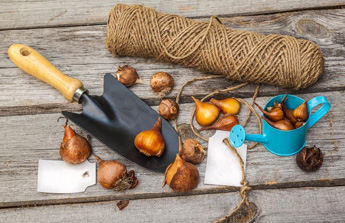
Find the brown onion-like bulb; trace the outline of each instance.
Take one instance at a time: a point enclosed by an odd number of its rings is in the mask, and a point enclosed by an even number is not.
[[[278,121],[283,119],[284,117],[284,113],[282,109],[278,107],[274,107],[269,111],[265,111],[261,106],[254,102],[254,104],[258,107],[260,111],[264,113],[271,121]]]
[[[68,125],[67,124],[68,120],[66,119],[67,120],[65,126],[64,124],[65,131],[63,140],[61,144],[59,152],[62,159],[66,162],[72,164],[79,164],[85,161],[90,155],[91,151],[91,147],[89,142],[83,137],[78,134]]]
[[[268,107],[266,108],[269,113],[273,108],[278,108],[282,109],[282,107],[281,103],[277,102],[274,102],[274,106],[270,107]]]
[[[304,122],[297,122],[294,124],[296,129],[304,125],[306,123]]]
[[[107,189],[122,190],[130,189],[135,187],[138,182],[137,178],[135,176],[134,171],[132,174],[128,174],[126,166],[120,162],[116,161],[104,161],[97,156],[98,155],[93,154],[97,160],[99,165],[97,172],[97,179],[101,186]],[[134,187],[133,186],[134,182],[135,183]]]
[[[287,95],[285,95],[282,101],[281,105],[285,115],[287,119],[289,119],[292,124],[295,124],[297,121],[293,114],[293,110],[289,110],[286,105]]]
[[[169,120],[177,118],[179,111],[179,107],[178,105],[174,100],[170,99],[163,99],[160,104],[158,108],[159,114],[165,119]]]
[[[186,140],[181,148],[179,153],[182,159],[183,159],[188,162],[195,164],[200,164],[204,159],[205,152],[201,144],[195,139],[191,139],[193,138]]]
[[[306,121],[308,117],[308,113],[307,102],[304,102],[296,108],[293,112],[293,116],[295,117],[297,121],[301,122]]]
[[[126,65],[122,67],[120,66],[118,66],[116,73],[116,77],[119,82],[128,87],[133,85],[134,84],[143,83],[141,79],[139,77],[137,73],[136,69],[131,66],[127,65]]]
[[[211,97],[210,102],[215,105],[220,109],[223,114],[227,114],[236,115],[239,113],[240,107],[241,107],[239,101],[234,98],[228,98],[221,100],[219,100],[212,98]]]
[[[323,154],[321,150],[315,146],[313,147],[304,147],[296,156],[296,161],[298,166],[304,171],[308,172],[312,172],[318,170],[321,166],[323,162]]]
[[[282,104],[278,102],[274,102],[274,106],[272,107],[277,107],[282,109]]]
[[[166,169],[165,178],[162,185],[163,186],[167,183],[174,191],[181,192],[187,192],[193,189],[198,185],[199,179],[199,172],[197,168],[192,164],[185,161],[181,158],[179,154],[177,154],[174,163],[170,164]]]
[[[263,119],[266,120],[267,123],[273,127],[278,129],[280,130],[289,131],[287,130],[292,130],[294,129],[294,125],[287,119],[283,119],[275,122],[270,120],[267,118],[262,116]]]
[[[152,129],[151,129],[140,132],[136,137],[134,143],[137,149],[142,153],[147,156],[156,156],[160,157],[163,153],[165,149],[165,143],[163,137],[161,133],[161,119],[160,116]]]
[[[196,106],[195,113],[195,118],[198,124],[202,126],[207,126],[211,124],[218,118],[219,114],[219,110],[215,105],[208,103],[203,102],[197,99],[192,96]]]
[[[163,96],[170,92],[174,85],[174,80],[171,75],[165,72],[157,72],[151,77],[150,81],[150,85],[153,91],[158,92],[160,92],[160,96]]]
[[[221,117],[218,121],[213,124],[209,126],[206,126],[200,129],[200,131],[207,130],[217,130],[230,131],[234,126],[239,124],[239,122],[237,116],[232,115],[228,114]]]

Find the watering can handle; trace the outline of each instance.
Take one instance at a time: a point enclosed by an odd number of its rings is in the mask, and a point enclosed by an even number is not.
[[[307,126],[308,130],[310,128],[321,118],[330,110],[330,104],[325,96],[317,96],[308,101],[307,104],[308,110],[310,113],[311,114],[312,109],[317,106],[321,104],[324,104],[309,118],[308,127]]]

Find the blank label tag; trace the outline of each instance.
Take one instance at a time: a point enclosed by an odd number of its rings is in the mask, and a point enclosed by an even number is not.
[[[91,163],[87,161],[80,164],[75,165],[69,164],[63,161],[53,160],[39,160],[38,175],[38,183],[37,190],[38,192],[55,193],[68,193],[85,192],[86,188],[92,185],[96,184],[96,163]]]
[[[227,185],[232,186],[241,186],[242,173],[239,160],[234,152],[223,143],[223,139],[229,137],[229,132],[217,130],[213,136],[209,138],[207,153],[207,163],[205,175],[205,184]],[[236,148],[244,163],[244,168],[246,163],[247,147],[248,145],[244,144],[240,147]]]

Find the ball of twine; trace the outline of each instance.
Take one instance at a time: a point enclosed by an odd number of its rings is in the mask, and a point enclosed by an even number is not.
[[[318,45],[309,40],[299,39],[285,35],[264,35],[253,32],[236,30],[225,27],[218,18],[212,16],[209,22],[197,21],[180,16],[160,13],[151,8],[135,5],[118,4],[111,10],[108,21],[106,43],[109,50],[116,56],[130,56],[152,58],[162,61],[180,64],[215,74],[221,74],[230,79],[243,82],[265,83],[286,88],[298,89],[305,88],[315,83],[322,72],[324,65],[324,59]]]

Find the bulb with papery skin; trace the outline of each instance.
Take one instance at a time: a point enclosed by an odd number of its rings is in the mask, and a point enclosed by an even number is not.
[[[163,153],[165,149],[165,144],[164,139],[161,133],[161,120],[160,116],[152,129],[151,129],[140,132],[135,138],[135,139],[134,143],[136,148],[142,153],[147,156],[156,156],[160,157]]]
[[[207,130],[216,130],[231,131],[231,130],[234,126],[239,124],[239,122],[237,116],[227,114],[229,115],[223,115],[218,121],[213,124],[212,125],[201,128],[200,131]]]
[[[134,84],[139,83],[143,83],[141,79],[139,77],[137,73],[136,69],[128,65],[126,65],[122,67],[120,66],[118,66],[116,73],[116,78],[119,82],[128,87],[133,85]]]
[[[258,107],[260,111],[264,113],[266,117],[267,116],[271,121],[278,121],[283,119],[284,118],[284,114],[283,110],[279,107],[274,107],[269,111],[265,111],[261,106],[254,102],[254,104]]]
[[[72,164],[79,164],[83,162],[90,156],[91,150],[91,146],[89,142],[83,137],[78,134],[66,123],[64,126],[65,130],[64,137],[62,143],[61,143],[59,152],[62,159],[66,162]]]
[[[306,121],[308,117],[308,113],[307,102],[304,102],[296,108],[293,112],[293,116],[295,117],[297,121],[301,122]]]
[[[193,138],[186,140],[183,144],[183,145],[180,149],[179,156],[180,154],[181,158],[188,162],[195,164],[200,164],[204,159],[205,152],[201,144],[195,139],[191,139]],[[179,143],[182,144],[182,142]]]
[[[210,102],[215,105],[220,109],[223,114],[227,114],[236,115],[239,113],[240,107],[240,103],[234,98],[228,98],[221,100],[219,100],[212,98],[211,97]]]
[[[304,125],[306,123],[304,122],[297,122],[294,124],[296,129]]]
[[[162,100],[158,108],[159,113],[164,119],[169,120],[176,119],[178,115],[179,111],[179,107],[177,103],[174,100],[170,99],[162,99]]]
[[[93,154],[94,156],[97,160],[99,165],[97,171],[97,179],[101,186],[107,189],[122,190],[131,189],[135,187],[138,183],[138,179],[135,176],[134,170],[129,172],[131,173],[127,173],[127,169],[125,165],[120,162],[112,160],[108,161],[104,161],[99,157],[97,155]]]
[[[275,122],[270,120],[267,118],[266,117],[262,117],[268,124],[277,129],[285,131],[292,130],[295,128],[293,124],[287,119],[283,119]]]
[[[293,110],[289,110],[286,105],[287,95],[285,95],[282,101],[281,106],[287,119],[289,119],[292,124],[295,124],[297,121],[293,114]]]
[[[196,106],[195,113],[195,118],[197,123],[202,126],[206,126],[210,125],[218,118],[219,114],[219,109],[215,105],[208,103],[203,102],[197,99],[192,96]]]
[[[169,74],[165,72],[157,72],[151,77],[150,81],[150,85],[153,91],[157,92],[161,92],[161,96],[165,96],[166,94],[170,92],[174,85],[174,81],[173,77]]]
[[[193,189],[198,185],[199,179],[199,172],[197,168],[192,164],[185,161],[181,158],[179,154],[177,154],[174,163],[170,164],[166,169],[165,178],[162,185],[163,186],[167,183],[174,191],[181,192],[187,192]]]

